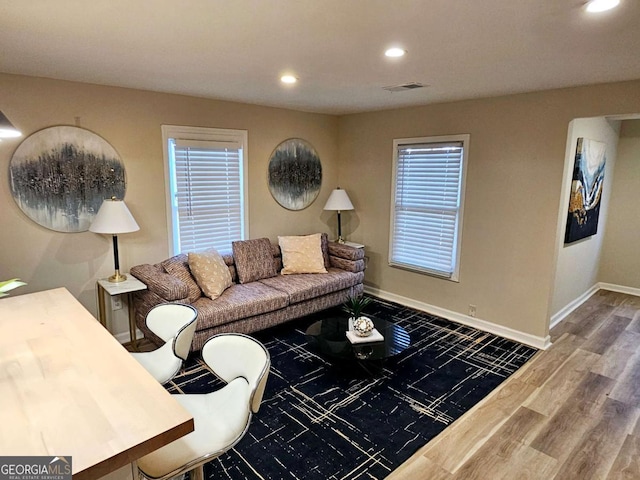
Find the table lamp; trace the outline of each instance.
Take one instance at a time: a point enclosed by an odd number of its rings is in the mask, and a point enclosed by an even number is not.
[[[118,244],[117,235],[123,233],[128,233],[138,231],[139,227],[123,200],[119,200],[114,197],[104,200],[98,212],[89,229],[92,233],[111,234],[113,239],[114,262],[115,266],[115,274],[107,279],[115,283],[125,281],[127,277],[119,273],[119,265]]]
[[[353,205],[348,196],[345,190],[343,190],[339,188],[333,190],[328,199],[324,207],[325,210],[337,211],[338,221],[338,234],[337,243],[344,243],[341,232],[341,211],[346,210],[354,210]]]

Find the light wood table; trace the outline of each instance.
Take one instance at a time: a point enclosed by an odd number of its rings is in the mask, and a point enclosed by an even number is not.
[[[192,417],[116,340],[65,288],[5,298],[0,301],[0,451],[2,455],[43,456],[72,456],[73,480],[97,479],[128,465],[134,466],[137,459],[192,431],[194,427]]]

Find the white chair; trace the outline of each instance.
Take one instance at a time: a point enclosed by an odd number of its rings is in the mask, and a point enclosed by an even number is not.
[[[191,471],[191,480],[203,478],[203,465],[225,452],[238,443],[248,429],[252,414],[258,412],[266,384],[270,366],[270,355],[262,344],[251,337],[241,334],[220,334],[210,338],[205,344],[202,351],[203,359],[215,374],[228,384],[215,392],[204,394],[177,394],[172,396],[194,417],[195,431],[137,460],[140,477],[157,480],[170,478]]]
[[[181,304],[162,304],[156,306],[149,311],[145,320],[147,326],[152,332],[165,341],[164,345],[155,350],[148,352],[132,352],[132,356],[161,384],[168,383],[178,372],[189,353],[195,331],[198,312],[193,306]]]

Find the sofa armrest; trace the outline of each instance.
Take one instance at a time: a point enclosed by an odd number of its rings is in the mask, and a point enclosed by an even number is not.
[[[361,248],[356,248],[348,245],[335,242],[329,242],[328,246],[330,256],[333,256],[349,260],[364,260],[364,250]]]
[[[334,242],[329,242],[329,258],[332,267],[338,268],[355,273],[365,271],[364,250],[360,248],[355,248],[347,245]]]
[[[154,293],[167,302],[173,302],[178,301],[188,303],[188,287],[183,281],[167,273],[159,266],[145,264],[135,266],[130,269],[130,273],[138,279],[147,285],[148,290]]]

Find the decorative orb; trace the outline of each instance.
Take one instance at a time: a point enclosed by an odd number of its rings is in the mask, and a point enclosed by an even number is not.
[[[361,316],[354,320],[353,324],[353,328],[357,336],[365,337],[371,335],[374,326],[373,322],[370,318]]]

